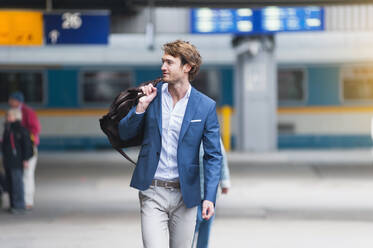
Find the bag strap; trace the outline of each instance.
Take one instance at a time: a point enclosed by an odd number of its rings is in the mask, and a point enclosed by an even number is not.
[[[123,150],[119,148],[113,148],[115,149],[125,158],[136,166],[136,164]]]

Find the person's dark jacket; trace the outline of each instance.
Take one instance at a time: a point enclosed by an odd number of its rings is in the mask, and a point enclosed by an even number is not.
[[[7,191],[5,180],[5,178],[3,174],[2,173],[1,171],[0,174],[0,199],[2,194],[2,193],[6,191]],[[1,198],[0,200],[0,208],[1,206]]]
[[[29,131],[21,125],[21,121],[17,121],[12,123],[6,123],[4,129],[2,147],[3,160],[3,164],[5,168],[23,168],[23,161],[28,160],[33,156],[33,147]]]

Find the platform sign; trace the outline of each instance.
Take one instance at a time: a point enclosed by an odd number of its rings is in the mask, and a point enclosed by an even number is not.
[[[285,8],[281,7],[269,7],[261,9],[261,26],[259,27],[259,31],[264,32],[280,32],[303,31],[311,31],[324,30],[324,17],[323,8],[319,7],[298,7],[294,8],[288,7]]]
[[[191,11],[191,21],[190,23],[191,33],[202,34],[225,34],[229,33],[236,34],[260,34],[280,32],[303,31],[307,31],[324,30],[324,12],[322,7],[298,7],[294,8],[288,7],[266,7],[268,8],[256,9],[211,9],[207,8],[193,9]]]
[[[197,9],[191,9],[191,33],[218,33],[222,34],[224,33],[253,32],[253,10],[248,8],[244,9],[218,9],[201,8]]]
[[[42,45],[43,41],[43,17],[42,12],[34,11],[5,11],[0,11],[0,45],[23,46],[38,46]]]
[[[53,13],[44,14],[44,30],[46,43],[47,45],[68,44],[89,44],[104,45],[108,44],[108,40],[110,25],[109,11],[92,12],[77,12]]]

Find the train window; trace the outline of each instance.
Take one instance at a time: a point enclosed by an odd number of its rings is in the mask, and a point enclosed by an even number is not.
[[[305,70],[300,68],[279,68],[277,73],[278,79],[278,100],[281,102],[299,102],[305,100],[305,89],[306,85],[305,80]]]
[[[130,72],[118,71],[87,71],[83,73],[82,94],[83,99],[84,103],[111,103],[116,96],[122,91],[132,86],[132,76]]]
[[[211,98],[218,103],[219,103],[220,99],[220,90],[221,88],[220,83],[220,79],[219,74],[217,70],[212,69],[210,70],[203,70],[198,73],[197,77],[193,80],[192,85],[198,90]]]
[[[24,94],[25,100],[28,103],[35,104],[39,104],[43,102],[43,78],[44,80],[43,72],[39,71],[0,71],[0,103],[6,103],[10,94],[16,91],[20,91]]]
[[[373,67],[364,66],[356,67],[346,67],[342,68],[341,73],[342,84],[343,92],[343,100],[352,101],[356,100],[361,101],[367,100],[372,102],[373,98]]]

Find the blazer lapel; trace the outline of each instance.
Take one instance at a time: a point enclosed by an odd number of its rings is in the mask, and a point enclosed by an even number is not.
[[[199,97],[196,90],[192,87],[188,102],[184,116],[182,124],[178,141],[179,145],[182,140],[188,128],[193,117],[196,112],[200,98]]]
[[[160,135],[162,135],[162,87],[163,83],[158,83],[160,84],[156,85],[160,87],[157,87],[157,96],[154,100],[155,110],[155,115],[157,122],[157,123],[159,130]]]

